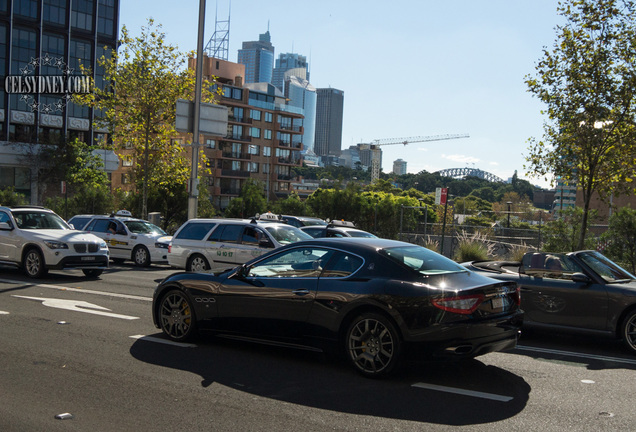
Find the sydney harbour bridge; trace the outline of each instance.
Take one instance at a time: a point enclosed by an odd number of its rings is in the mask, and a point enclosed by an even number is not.
[[[463,167],[465,168],[454,168],[444,169],[437,172],[443,177],[451,177],[457,179],[463,178],[467,176],[475,177],[487,180],[491,182],[504,182],[504,180],[493,174],[476,168]]]

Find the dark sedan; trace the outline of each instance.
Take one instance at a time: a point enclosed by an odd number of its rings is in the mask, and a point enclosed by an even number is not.
[[[386,239],[345,238],[308,240],[282,247],[233,269],[220,272],[173,274],[160,283],[153,295],[153,317],[155,325],[176,342],[189,339],[201,330],[223,336],[319,350],[335,347],[343,351],[357,371],[368,377],[382,376],[393,371],[398,363],[405,344],[417,344],[434,355],[467,358],[515,347],[523,314],[519,307],[519,294],[515,282],[502,282],[479,275],[440,255],[420,246]]]
[[[565,254],[557,253],[527,253],[521,262],[483,261],[464,264],[468,268],[497,279],[517,282],[521,290],[522,306],[525,313],[524,326],[544,327],[554,329],[612,336],[623,340],[626,346],[631,352],[636,354],[636,277],[596,251],[580,251]]]

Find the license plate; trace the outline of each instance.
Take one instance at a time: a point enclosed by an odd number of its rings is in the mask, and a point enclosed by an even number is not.
[[[94,261],[95,259],[95,257],[93,256],[89,256],[85,257],[81,257],[81,260],[84,261]]]
[[[504,302],[503,297],[496,297],[491,300],[493,310],[494,309],[498,309],[503,307]]]

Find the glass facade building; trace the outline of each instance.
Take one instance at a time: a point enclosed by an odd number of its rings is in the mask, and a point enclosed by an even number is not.
[[[276,64],[273,71],[272,84],[282,91],[284,90],[285,73],[293,69],[301,69],[304,71],[304,75],[296,74],[299,78],[307,79],[305,80],[310,81],[309,70],[309,66],[306,57],[302,55],[293,53],[281,53],[276,61]]]
[[[242,42],[242,48],[238,52],[238,63],[245,65],[245,83],[271,83],[274,63],[274,48],[271,42],[269,31],[259,35],[259,41],[254,41]]]
[[[285,95],[288,100],[286,104],[303,109],[304,115],[303,125],[304,127],[303,142],[305,151],[309,150],[314,151],[315,127],[316,115],[317,95],[316,90],[307,80],[301,79],[295,76],[289,76],[285,82]]]
[[[69,77],[77,78],[72,82],[81,82],[82,67],[95,71],[94,77],[98,86],[103,83],[103,72],[97,67],[96,59],[105,53],[104,47],[115,47],[118,36],[119,16],[119,0],[0,0],[0,74],[15,83],[25,81],[70,82]],[[87,143],[93,143],[102,134],[93,130],[92,121],[94,112],[87,107],[73,103],[66,92],[43,91],[41,86],[15,91],[17,86],[6,88],[6,80],[0,88],[0,187],[12,186],[29,197],[33,191],[28,179],[32,178],[31,167],[21,166],[15,144],[32,147],[41,144],[59,144],[76,137]]]

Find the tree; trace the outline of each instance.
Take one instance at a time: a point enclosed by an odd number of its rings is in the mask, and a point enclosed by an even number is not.
[[[117,150],[132,149],[132,181],[142,188],[141,217],[146,219],[148,210],[147,204],[150,189],[159,194],[173,192],[176,186],[188,183],[191,162],[180,142],[173,139],[177,134],[175,130],[176,103],[179,98],[192,100],[195,86],[195,71],[184,67],[187,58],[174,46],[167,44],[160,25],[155,25],[153,20],[149,18],[147,26],[143,27],[139,37],[131,37],[126,27],[122,28],[119,49],[111,51],[109,56],[100,58],[98,64],[104,71],[104,81],[109,84],[101,88],[97,85],[93,94],[78,96],[78,102],[91,105],[101,114],[97,125],[108,129],[114,145]],[[202,96],[204,101],[211,101],[211,93],[204,91]],[[201,167],[205,167],[205,158],[201,157]],[[204,83],[203,89],[211,88],[209,83]]]
[[[604,251],[609,257],[622,265],[625,265],[633,274],[636,273],[636,210],[625,207],[619,210],[610,217],[608,231],[602,237],[607,246]]]
[[[232,200],[226,209],[225,212],[226,217],[239,217],[241,218],[252,217],[256,215],[267,211],[267,201],[264,192],[265,188],[262,182],[252,179],[247,179],[243,185],[239,194],[239,197]]]
[[[589,220],[590,201],[595,191],[602,199],[632,190],[636,174],[635,124],[636,54],[633,42],[636,38],[636,13],[634,0],[566,0],[558,4],[557,12],[565,19],[565,23],[556,27],[557,37],[551,52],[546,48],[536,68],[536,76],[525,76],[529,91],[547,105],[543,140],[530,139],[529,153],[526,157],[529,171],[538,176],[553,175],[580,188],[583,199],[583,211],[576,249],[583,249]]]

